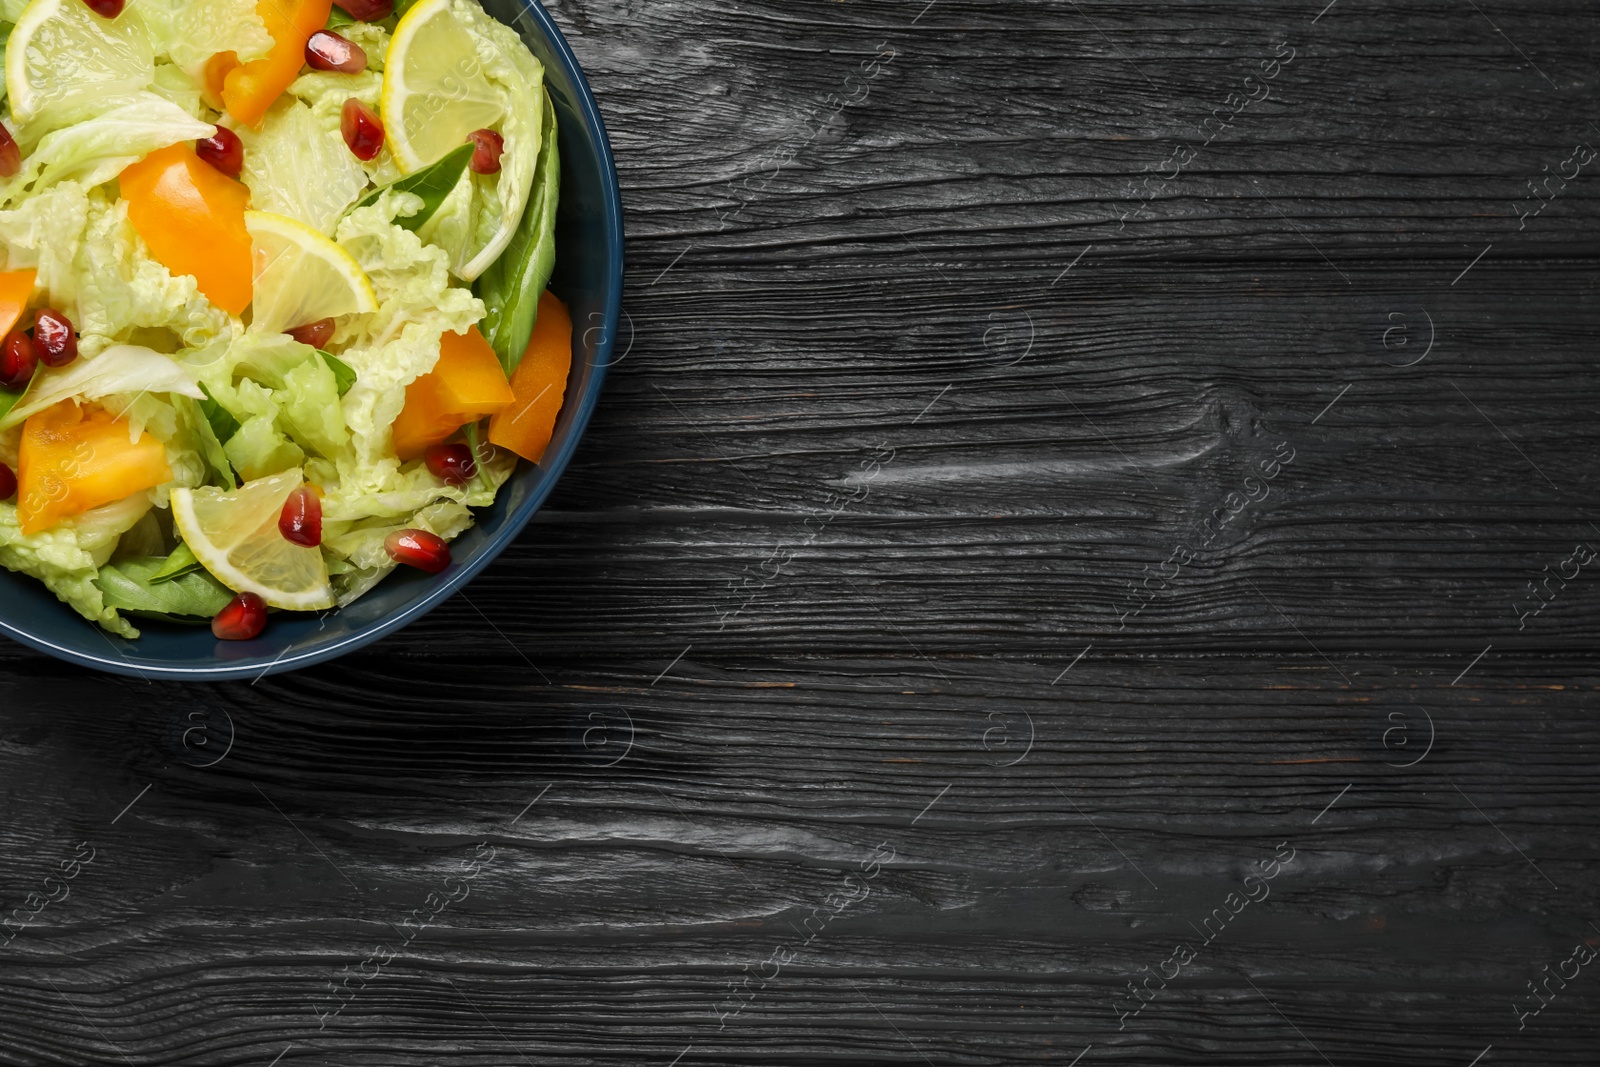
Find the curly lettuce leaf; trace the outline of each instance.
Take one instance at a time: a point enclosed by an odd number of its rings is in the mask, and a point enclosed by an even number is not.
[[[42,372],[23,397],[0,421],[0,430],[19,424],[29,416],[70,398],[91,399],[126,394],[131,396],[171,393],[199,399],[204,396],[191,372],[169,356],[136,345],[116,345],[91,358],[80,358],[67,366]]]
[[[0,182],[0,204],[9,205],[60,182],[72,180],[87,188],[108,182],[149,153],[177,143],[212,136],[214,126],[199,121],[177,104],[152,93],[142,93],[96,116],[42,136],[15,176]]]
[[[207,60],[215,53],[233,51],[242,63],[267,56],[274,43],[254,0],[139,0],[136,7],[143,19],[155,54],[168,57],[193,77],[201,72]]]
[[[127,219],[126,204],[110,198],[103,188],[88,192],[77,181],[67,180],[31,195],[11,210],[0,210],[0,260],[7,271],[32,267],[37,271],[36,292],[44,294],[41,302],[65,311],[79,330],[79,353],[91,358],[115,343],[134,340],[151,347],[159,340],[165,350],[203,346],[232,333],[230,317],[205,299],[192,276],[174,274],[153,259]]]
[[[337,220],[370,183],[367,173],[345,145],[336,119],[320,121],[311,108],[290,95],[279,99],[267,113],[259,134],[246,127],[236,130],[244,144],[244,167],[240,178],[251,191],[253,208],[294,218],[326,236],[332,234]]]
[[[397,566],[384,549],[384,541],[393,531],[409,528],[428,530],[446,540],[452,540],[471,526],[474,520],[469,508],[453,501],[440,501],[418,510],[401,521],[369,521],[343,529],[331,537],[325,532],[323,544],[325,552],[346,561],[351,567],[332,578],[338,605],[345,608],[373,588]]]
[[[335,457],[349,442],[349,433],[343,416],[338,379],[329,364],[313,349],[305,359],[285,375],[284,387],[279,396],[286,396],[281,409],[286,429],[295,440],[313,452],[326,458]]]
[[[118,614],[117,608],[107,605],[96,581],[100,569],[109,560],[123,534],[136,525],[151,508],[151,495],[144,492],[66,520],[51,529],[23,536],[14,503],[0,503],[0,566],[37,578],[62,600],[86,618],[123,637],[136,638],[139,632]]]
[[[338,457],[339,486],[331,488],[324,502],[325,515],[333,511],[346,518],[397,513],[393,504],[381,502],[383,493],[401,490],[399,461],[392,454],[391,427],[404,405],[406,386],[434,368],[443,332],[463,332],[483,318],[483,304],[466,289],[452,286],[445,254],[393,223],[401,209],[412,213],[418,198],[408,193],[385,193],[374,205],[354,209],[339,222],[338,242],[360,263],[375,287],[380,310],[355,326],[343,329],[341,358],[358,376],[341,404],[351,443]]]
[[[279,429],[275,418],[270,415],[257,415],[246,419],[239,430],[224,445],[225,454],[242,479],[250,481],[302,466],[306,457],[304,451]]]

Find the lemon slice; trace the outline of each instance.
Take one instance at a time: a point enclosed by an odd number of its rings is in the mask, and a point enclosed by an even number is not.
[[[5,48],[5,84],[13,114],[19,122],[29,122],[47,108],[73,108],[111,95],[145,88],[154,78],[154,59],[149,39],[137,17],[106,20],[94,14],[82,0],[32,0],[20,15]]]
[[[196,489],[176,488],[171,491],[172,522],[199,562],[215,577],[234,592],[255,592],[270,606],[288,610],[312,611],[334,607],[335,600],[321,550],[297,545],[283,538],[277,523],[287,496],[303,482],[301,470],[295,469],[250,481],[231,493],[214,487]]]
[[[505,112],[504,92],[487,78],[477,40],[452,7],[451,0],[423,0],[411,8],[396,25],[386,56],[380,111],[391,149],[401,168],[408,173],[434,163],[451,150],[465,143],[470,132],[494,126]]]
[[[492,178],[466,173],[420,237],[449,253],[451,271],[464,280],[473,281],[498,258],[515,235],[529,199],[543,125],[543,67],[523,45],[515,30],[487,15],[473,0],[420,0],[397,24],[386,56],[381,106],[387,140],[398,165],[408,173],[437,162],[479,129],[493,129],[505,140],[501,171]]]
[[[298,220],[266,212],[248,211],[244,220],[252,241],[253,267],[253,315],[251,331],[281,332],[326,318],[378,311],[378,303],[371,282],[356,261],[337,244]]]

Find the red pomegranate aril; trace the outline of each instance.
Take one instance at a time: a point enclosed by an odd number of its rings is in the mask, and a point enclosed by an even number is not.
[[[397,562],[431,573],[436,574],[447,568],[452,560],[448,543],[436,535],[420,529],[405,529],[389,534],[385,541],[385,548],[389,556]]]
[[[52,368],[65,366],[74,361],[78,354],[77,335],[70,320],[62,313],[51,308],[43,308],[36,312],[33,334],[33,347],[40,362]]]
[[[0,122],[0,177],[7,178],[14,176],[21,170],[21,156],[20,149],[9,130],[4,124]]]
[[[363,72],[367,66],[366,52],[360,46],[338,34],[323,29],[311,35],[305,47],[305,61],[314,70],[353,74]]]
[[[341,118],[341,131],[345,142],[353,154],[362,161],[370,161],[376,158],[382,149],[384,141],[384,127],[378,115],[356,98],[352,97],[344,103]]]
[[[281,535],[290,542],[308,548],[316,548],[321,544],[323,523],[321,501],[313,489],[302,485],[291,492],[281,510],[278,524]]]
[[[353,19],[364,22],[372,22],[382,20],[392,14],[394,9],[393,0],[333,0],[334,5],[342,9]]]
[[[285,331],[288,335],[298,342],[319,349],[323,348],[333,336],[336,326],[335,319],[328,317]]]
[[[475,145],[469,164],[471,170],[476,173],[486,175],[498,173],[501,169],[501,158],[504,151],[504,142],[501,134],[489,129],[480,129],[468,135],[468,141]]]
[[[476,467],[471,449],[465,444],[459,443],[433,445],[424,453],[428,470],[448,485],[458,486],[473,478],[476,473]]]
[[[16,494],[18,484],[16,476],[10,467],[0,462],[0,501],[7,500]]]
[[[215,127],[216,132],[214,136],[196,141],[196,154],[203,160],[228,177],[237,179],[242,171],[243,161],[243,146],[239,137],[231,130],[220,125]]]
[[[96,14],[107,19],[114,19],[120,15],[125,5],[124,0],[85,0],[86,5]]]
[[[267,622],[267,605],[259,595],[251,592],[237,594],[214,618],[211,625],[214,636],[221,640],[239,641],[252,639],[260,634]]]
[[[25,388],[34,376],[38,361],[34,345],[28,335],[19,330],[11,330],[0,344],[0,389],[16,392]]]

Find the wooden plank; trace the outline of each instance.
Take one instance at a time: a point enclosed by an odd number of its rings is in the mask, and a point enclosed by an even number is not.
[[[95,858],[0,951],[0,1063],[263,1064],[1144,1064],[1590,1064],[1595,996],[1583,977],[1528,989],[1596,942],[1595,595],[1572,550],[1594,538],[1596,195],[1583,171],[1524,224],[1530,190],[1592,134],[1581,102],[1596,31],[1572,0],[1496,5],[1015,3],[1011,0],[702,5],[553,4],[596,88],[618,151],[631,236],[625,351],[576,463],[535,525],[466,594],[390,640],[324,667],[248,685],[174,686],[90,675],[8,645],[0,649],[0,904],[17,908],[87,842]],[[1199,124],[1283,45],[1295,56],[1209,146]],[[1294,852],[1269,881],[1244,881],[1282,846]],[[1172,178],[1159,175],[1185,143],[1196,150]]]

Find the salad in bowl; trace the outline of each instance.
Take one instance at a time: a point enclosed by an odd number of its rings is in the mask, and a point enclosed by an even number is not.
[[[0,150],[0,566],[36,579],[86,619],[121,638],[137,638],[143,620],[208,625],[224,641],[256,638],[274,611],[322,613],[353,603],[400,565],[437,573],[450,564],[450,544],[497,495],[522,458],[537,464],[551,441],[571,370],[572,324],[564,304],[546,289],[554,264],[559,175],[556,118],[541,65],[515,32],[470,0],[0,0],[5,77]]]

